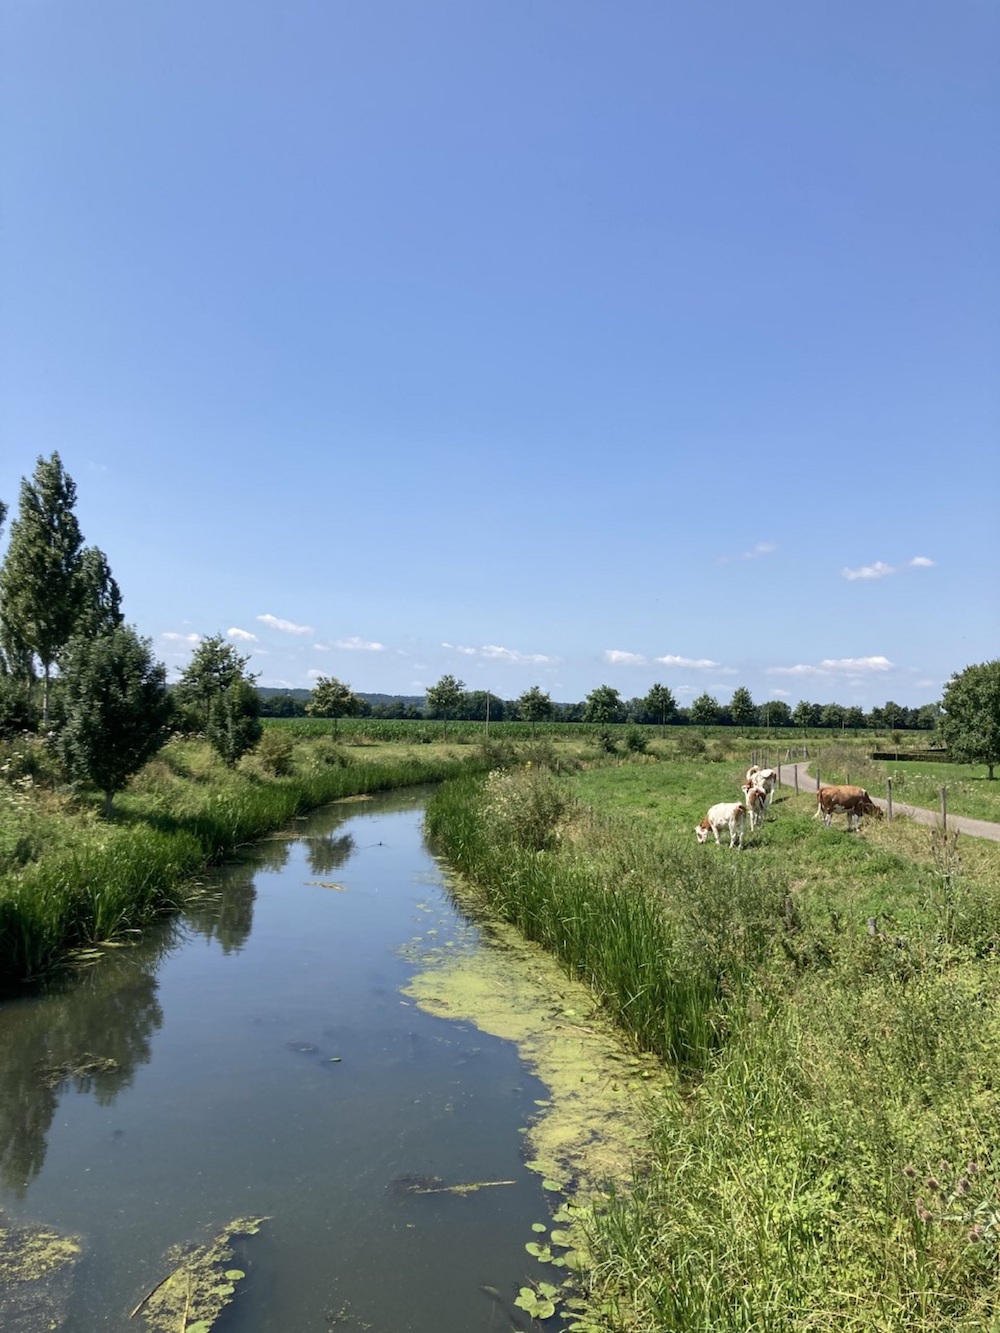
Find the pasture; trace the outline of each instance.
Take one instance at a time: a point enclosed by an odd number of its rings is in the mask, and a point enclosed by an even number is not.
[[[813,819],[816,797],[782,789],[762,829],[747,834],[745,851],[695,843],[694,826],[712,803],[739,798],[743,759],[659,759],[640,756],[553,776],[528,770],[443,789],[429,816],[431,829],[495,911],[556,952],[569,971],[584,978],[629,1039],[676,1070],[676,1084],[656,1110],[647,1145],[638,1145],[635,1181],[589,1209],[585,1223],[592,1260],[586,1279],[594,1319],[579,1329],[646,1330],[966,1330],[1000,1327],[1000,1166],[994,1151],[1000,1136],[1000,981],[995,962],[1000,923],[1000,846],[970,838],[946,839],[907,820],[864,822],[858,835]]]

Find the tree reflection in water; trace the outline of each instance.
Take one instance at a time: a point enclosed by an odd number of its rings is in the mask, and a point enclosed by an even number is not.
[[[100,1105],[110,1105],[123,1087],[129,1086],[138,1065],[149,1062],[151,1038],[162,1022],[155,971],[164,953],[172,947],[176,933],[172,925],[134,949],[110,952],[96,966],[44,994],[0,1004],[0,1180],[21,1198],[44,1163],[47,1135],[62,1092],[71,1087],[79,1093],[92,1094]]]
[[[338,836],[331,834],[307,837],[302,840],[305,846],[310,868],[314,874],[324,875],[340,867],[353,853],[355,846],[353,835],[349,833]]]
[[[227,866],[220,888],[188,904],[183,911],[185,924],[208,940],[216,940],[226,954],[237,952],[243,948],[251,933],[253,924],[253,911],[256,895],[254,876],[261,867],[259,857],[255,857],[253,865]],[[283,866],[288,854],[287,844],[268,843],[268,847],[281,846],[283,850],[282,860],[276,868]]]

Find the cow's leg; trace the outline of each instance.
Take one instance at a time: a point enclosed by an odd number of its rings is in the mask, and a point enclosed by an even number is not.
[[[713,831],[715,839],[717,845],[721,845],[720,840],[719,831],[719,827],[716,825],[713,826]]]
[[[832,812],[824,812],[823,815],[825,826],[826,828],[830,828],[832,823]]]

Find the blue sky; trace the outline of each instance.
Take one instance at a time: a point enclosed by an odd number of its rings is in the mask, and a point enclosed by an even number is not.
[[[106,551],[133,621],[176,675],[199,634],[229,633],[265,683],[301,687],[332,673],[359,690],[418,694],[446,672],[510,698],[536,683],[561,701],[608,683],[630,698],[662,680],[683,703],[705,690],[726,701],[741,684],[756,698],[916,705],[936,699],[952,671],[998,656],[1000,541],[1000,154],[1000,10],[982,2],[715,3],[421,0],[170,1],[4,0],[0,14],[0,264],[0,495],[15,512],[19,480],[56,449],[76,482],[84,537]]]

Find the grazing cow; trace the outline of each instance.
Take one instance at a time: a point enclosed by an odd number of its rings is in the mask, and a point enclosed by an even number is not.
[[[741,788],[744,794],[744,803],[750,818],[750,824],[751,830],[758,828],[764,821],[767,804],[767,795],[763,787],[757,786],[750,782],[745,782]]]
[[[730,847],[737,845],[742,848],[746,808],[741,802],[733,803],[718,803],[709,808],[706,817],[701,820],[695,831],[699,843],[705,843],[710,833],[714,834],[717,845],[721,845],[719,835],[721,829],[728,827],[730,835]]]
[[[817,809],[814,818],[818,818],[822,815],[826,827],[830,828],[833,813],[843,812],[847,813],[847,827],[858,829],[861,815],[871,815],[880,819],[883,813],[864,788],[847,785],[831,785],[820,787],[817,793]]]

